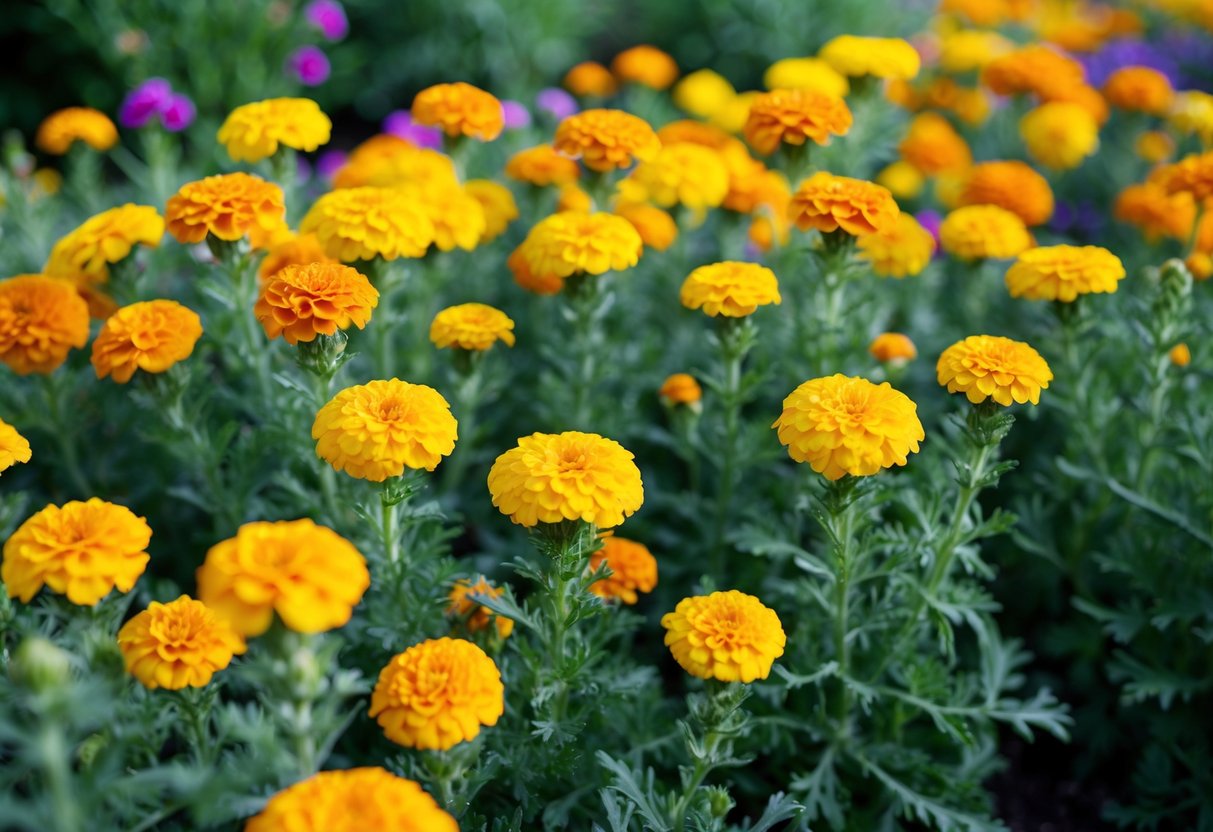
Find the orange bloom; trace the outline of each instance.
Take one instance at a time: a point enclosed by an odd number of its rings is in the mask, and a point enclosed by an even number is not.
[[[1149,242],[1154,242],[1163,236],[1185,241],[1190,234],[1196,217],[1196,203],[1191,194],[1185,191],[1170,193],[1158,181],[1150,180],[1143,183],[1128,186],[1117,196],[1113,212],[1116,219],[1137,226]]]
[[[504,592],[504,588],[492,586],[486,578],[480,577],[475,584],[466,579],[457,580],[449,593],[446,611],[447,617],[462,620],[469,634],[486,630],[492,623],[495,627],[498,638],[504,639],[510,636],[514,628],[514,620],[496,614],[486,607],[469,598],[470,595],[479,595],[494,598],[500,597]]]
[[[631,166],[634,161],[649,161],[655,158],[660,150],[661,143],[651,126],[644,120],[620,110],[590,109],[564,119],[558,126],[553,143],[555,150],[570,158],[580,158],[588,168],[602,172]]]
[[[672,216],[667,212],[655,206],[640,202],[626,202],[615,205],[613,213],[624,218],[633,225],[645,245],[657,251],[666,251],[677,239],[678,228]]]
[[[917,350],[911,339],[902,333],[884,332],[877,336],[871,343],[869,347],[869,353],[877,360],[883,363],[904,363],[917,357]]]
[[[694,377],[686,373],[677,373],[669,376],[663,383],[658,391],[659,397],[666,403],[673,405],[685,404],[690,405],[697,405],[702,400],[702,388]]]
[[[537,274],[532,271],[524,249],[525,242],[514,249],[507,259],[507,266],[510,270],[516,283],[524,289],[540,295],[552,295],[557,294],[562,290],[564,281],[559,274]]]
[[[580,175],[580,169],[576,161],[560,154],[550,145],[540,145],[516,152],[506,163],[504,170],[505,175],[513,179],[536,186],[563,185],[576,182]]]
[[[852,115],[844,100],[838,97],[811,91],[810,90],[776,90],[758,96],[751,107],[744,129],[745,138],[756,151],[765,155],[773,153],[781,143],[804,145],[809,139],[820,145],[827,144],[831,135],[845,135],[852,126]]]
[[[591,555],[588,568],[592,573],[604,563],[612,574],[590,585],[589,591],[605,599],[616,599],[627,605],[634,605],[639,601],[638,593],[650,593],[656,585],[658,578],[658,564],[648,547],[640,543],[611,535],[604,538],[602,546]]]
[[[254,313],[269,338],[283,337],[292,347],[300,342],[310,342],[320,335],[330,336],[353,325],[363,329],[371,317],[372,311],[378,304],[379,294],[366,277],[351,267],[334,263],[315,263],[307,265],[293,265],[283,268],[267,281],[254,308]]]
[[[984,162],[976,165],[971,169],[958,197],[958,205],[996,205],[1017,215],[1028,226],[1041,225],[1052,216],[1054,208],[1054,196],[1046,178],[1024,162],[1014,160]]]
[[[576,95],[583,96],[606,97],[616,93],[617,85],[615,78],[607,68],[601,64],[593,61],[586,61],[576,65],[567,72],[563,80],[564,86]]]
[[[134,304],[121,308],[108,318],[93,344],[91,362],[99,379],[110,375],[115,382],[122,384],[129,381],[137,369],[153,374],[162,373],[190,356],[203,332],[200,317],[191,310],[172,300],[155,300]]]
[[[249,820],[243,832],[363,832],[395,830],[402,832],[459,832],[458,824],[418,783],[396,776],[381,768],[367,767],[320,772],[271,796],[263,811]]]
[[[70,282],[39,275],[21,275],[0,282],[0,360],[19,375],[49,374],[62,365],[71,349],[84,347],[89,335],[89,308]]]
[[[315,263],[337,263],[338,261],[328,256],[318,238],[313,234],[293,235],[287,240],[270,248],[264,257],[259,267],[259,276],[262,281],[266,281],[288,265],[307,265]]]
[[[611,65],[612,72],[618,81],[636,83],[660,90],[666,89],[678,78],[679,69],[673,58],[664,51],[648,45],[639,45],[626,50],[616,55]]]
[[[246,642],[227,622],[199,601],[183,595],[166,604],[152,602],[147,609],[127,621],[119,631],[117,639],[127,671],[148,689],[179,690],[186,687],[205,687],[211,680],[214,673],[227,667],[233,656],[246,652]]]
[[[1084,85],[1084,71],[1081,64],[1056,50],[1042,45],[1028,45],[988,63],[982,73],[982,81],[993,91],[1001,95],[1012,95],[1020,93],[1034,93],[1043,96],[1061,89]]]
[[[70,107],[52,113],[39,125],[35,138],[35,145],[44,152],[54,155],[65,155],[76,141],[82,141],[96,151],[105,152],[118,142],[118,133],[115,125],[105,114],[95,109],[83,107]]]
[[[1213,150],[1199,154],[1190,155],[1179,161],[1161,168],[1156,175],[1158,182],[1171,194],[1186,192],[1199,202],[1213,197]]]
[[[802,232],[814,228],[822,232],[833,232],[840,228],[849,234],[857,236],[891,230],[897,221],[900,211],[890,192],[885,188],[867,181],[837,176],[820,170],[801,184],[791,199],[788,217]]]
[[[165,215],[168,230],[180,243],[200,243],[209,235],[225,241],[241,240],[256,227],[267,231],[281,225],[285,212],[283,191],[278,186],[246,173],[238,172],[208,177],[185,184],[168,202]]]
[[[458,186],[458,178],[452,160],[447,156],[435,150],[419,147],[404,139],[387,134],[373,136],[351,151],[346,163],[334,174],[333,187],[337,189],[371,186],[376,187],[392,187],[409,184],[424,186]]]
[[[930,175],[967,169],[972,163],[972,155],[968,145],[945,117],[930,112],[917,115],[911,123],[905,137],[898,146],[903,158],[924,173]]]
[[[418,93],[414,99],[411,111],[413,119],[421,124],[440,127],[449,137],[465,136],[484,141],[492,141],[499,136],[504,126],[504,117],[501,102],[488,92],[463,82],[433,85]]]
[[[1141,66],[1129,66],[1117,70],[1110,75],[1104,85],[1103,93],[1109,103],[1124,110],[1143,112],[1156,115],[1166,114],[1174,99],[1174,91],[1167,76],[1152,68]]]

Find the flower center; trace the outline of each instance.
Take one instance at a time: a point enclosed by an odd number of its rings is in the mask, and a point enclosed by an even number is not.
[[[406,402],[400,400],[395,398],[391,398],[381,401],[378,407],[378,416],[381,421],[388,422],[393,422],[408,421],[412,414],[411,409]]]

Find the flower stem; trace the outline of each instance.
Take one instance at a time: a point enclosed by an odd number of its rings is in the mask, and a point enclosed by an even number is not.
[[[394,564],[400,559],[399,542],[396,530],[397,513],[399,503],[390,497],[386,485],[380,496],[381,510],[381,532],[385,558],[388,563]]]
[[[65,389],[59,380],[65,375],[53,373],[39,376],[46,405],[46,426],[53,435],[60,452],[62,466],[66,472],[71,485],[80,499],[86,499],[93,495],[88,479],[83,472],[76,445],[77,429],[65,417],[64,401]]]
[[[723,580],[723,576],[726,527],[735,485],[741,409],[743,403],[742,384],[742,367],[745,356],[753,342],[753,327],[747,319],[723,318],[719,337],[722,372],[722,398],[724,430],[715,522],[712,540],[710,564],[711,574],[715,580]]]
[[[832,538],[835,569],[833,623],[833,636],[835,659],[838,664],[839,691],[834,703],[837,739],[844,742],[850,735],[851,694],[848,679],[850,671],[849,618],[850,587],[849,580],[854,558],[854,527],[858,501],[854,493],[856,482],[853,477],[844,477],[829,484],[825,501],[828,534]]]

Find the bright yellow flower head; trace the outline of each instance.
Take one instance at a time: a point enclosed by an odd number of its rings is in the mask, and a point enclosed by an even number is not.
[[[903,364],[917,357],[917,350],[912,340],[904,334],[893,332],[883,332],[874,339],[869,346],[869,353],[878,361],[885,363],[894,363]]]
[[[1213,143],[1213,95],[1202,91],[1192,90],[1179,93],[1174,96],[1174,104],[1168,116],[1169,123],[1182,134],[1195,134],[1206,147]]]
[[[998,95],[1013,95],[1023,93],[1033,93],[1046,97],[1061,89],[1077,87],[1084,84],[1085,73],[1080,63],[1052,48],[1036,44],[1022,47],[987,64],[982,74],[982,82]]]
[[[615,205],[612,213],[622,217],[632,224],[641,238],[645,246],[658,251],[666,251],[677,240],[678,230],[676,222],[668,212],[650,204],[637,202],[622,202]]]
[[[610,271],[621,271],[636,265],[643,250],[643,241],[633,225],[621,217],[606,213],[584,213],[567,211],[548,216],[533,227],[520,248],[532,274],[564,278],[576,273],[601,274]]]
[[[79,606],[93,606],[116,587],[121,593],[129,592],[143,572],[150,558],[146,551],[152,535],[148,522],[124,507],[93,498],[85,502],[73,501],[61,506],[49,505],[26,520],[4,544],[2,568],[0,574],[9,597],[28,603],[44,585]]]
[[[275,611],[288,629],[307,634],[324,632],[346,624],[370,583],[369,575],[364,558],[354,545],[333,531],[306,518],[292,521],[254,522],[241,526],[234,537],[212,546],[197,573],[198,598],[225,619],[243,636],[250,637],[264,633],[271,625]]]
[[[419,147],[404,139],[388,134],[379,134],[368,139],[353,150],[343,166],[334,174],[333,185],[335,189],[372,186],[384,188],[410,184],[424,186],[440,185],[458,186],[458,177],[451,158],[435,150]]]
[[[1170,159],[1175,150],[1175,140],[1167,133],[1160,130],[1151,130],[1140,133],[1135,143],[1134,149],[1138,156],[1145,161],[1154,164],[1162,163]]]
[[[395,188],[367,186],[334,191],[320,197],[301,222],[300,232],[314,234],[330,256],[342,261],[369,260],[379,257],[385,260],[422,257],[435,239],[435,227],[427,212],[413,197],[414,192]]]
[[[1157,181],[1150,180],[1143,183],[1128,186],[1118,195],[1114,207],[1115,219],[1137,226],[1148,240],[1153,242],[1164,236],[1185,241],[1191,233],[1196,216],[1196,203],[1190,192],[1183,191],[1168,193],[1165,187]]]
[[[318,238],[313,234],[293,234],[290,238],[271,247],[264,256],[259,267],[259,276],[262,281],[267,281],[287,266],[299,266],[315,264],[337,264],[337,260],[328,256]]]
[[[89,308],[71,282],[40,275],[22,275],[0,281],[0,360],[18,375],[49,374],[63,364],[72,348],[81,348],[87,343],[89,332]]]
[[[29,462],[32,456],[31,448],[27,440],[12,426],[0,419],[0,473],[16,464]]]
[[[991,398],[1001,406],[1010,406],[1013,402],[1038,404],[1041,390],[1047,388],[1054,376],[1045,360],[1028,344],[997,336],[977,335],[963,339],[944,350],[937,363],[937,376],[939,384],[945,386],[950,393],[963,392],[971,403],[977,404]]]
[[[637,45],[616,55],[611,64],[611,70],[616,79],[625,83],[635,83],[659,90],[666,89],[678,78],[679,70],[677,64],[669,54],[655,47],[648,45]]]
[[[799,146],[810,140],[819,145],[826,145],[832,136],[845,135],[851,128],[853,119],[850,109],[842,98],[810,90],[796,89],[792,90],[775,90],[757,96],[752,104],[744,129],[745,138],[754,150],[764,155],[772,154],[783,143]]]
[[[582,520],[603,529],[617,526],[642,506],[644,496],[642,479],[632,454],[615,441],[593,434],[572,431],[554,435],[537,433],[518,439],[518,445],[499,456],[490,470],[488,482],[493,504],[516,524],[531,528],[539,523],[558,523],[565,520]]]
[[[105,282],[108,278],[108,266],[127,258],[135,246],[141,244],[153,248],[158,246],[165,230],[165,221],[154,207],[128,204],[101,212],[90,218],[77,228],[60,239],[53,248],[43,272],[48,275],[72,277],[85,274],[93,282]]]
[[[406,747],[421,749],[445,750],[476,737],[483,726],[494,726],[504,711],[504,689],[499,671],[493,660],[477,645],[462,639],[442,638],[420,642],[397,655],[383,668],[373,691],[369,715],[377,720],[389,740]]]
[[[249,174],[238,172],[212,176],[183,185],[168,202],[165,215],[168,230],[180,243],[200,243],[209,235],[225,241],[238,241],[255,229],[269,231],[282,225],[285,214],[284,196],[280,187]]]
[[[661,143],[652,127],[643,119],[620,110],[604,109],[589,109],[565,118],[557,127],[553,145],[556,151],[572,159],[580,159],[590,169],[601,172],[630,167],[634,161],[648,161],[654,159],[660,150]]]
[[[660,623],[666,631],[664,641],[678,664],[693,676],[721,681],[750,683],[767,677],[775,660],[784,654],[786,637],[778,615],[755,597],[735,590],[685,598],[678,603],[674,611],[663,616]]]
[[[834,175],[824,171],[819,171],[801,183],[793,195],[788,211],[789,218],[802,232],[814,228],[824,233],[841,229],[851,235],[858,236],[889,231],[895,227],[900,210],[891,194],[886,188],[867,181]]]
[[[497,308],[482,303],[467,303],[442,309],[433,319],[430,330],[430,339],[437,348],[453,348],[471,351],[486,351],[499,341],[511,347],[515,344],[514,321]]]
[[[686,373],[675,373],[666,378],[658,391],[658,395],[665,403],[673,405],[695,405],[702,400],[702,388],[694,377]]]
[[[1015,44],[996,32],[985,30],[957,30],[945,36],[942,42],[939,59],[939,66],[947,72],[959,74],[981,69],[993,60],[1013,50]]]
[[[1053,169],[1068,169],[1076,167],[1087,157],[1095,153],[1099,146],[1099,128],[1095,118],[1080,105],[1061,101],[1044,103],[1025,115],[1020,122],[1020,132],[1029,153],[1036,160]]]
[[[243,832],[368,832],[372,830],[406,830],[420,832],[460,832],[456,821],[416,782],[398,777],[381,768],[367,767],[318,773],[275,794],[260,813],[249,820]]]
[[[937,113],[927,112],[916,116],[911,122],[905,136],[899,145],[899,150],[903,158],[925,174],[932,175],[966,170],[972,163],[972,154],[968,145],[947,119]]]
[[[1157,70],[1142,66],[1127,66],[1114,71],[1105,82],[1102,92],[1109,104],[1127,111],[1136,111],[1159,115],[1166,114],[1176,96],[1167,76]]]
[[[631,201],[650,201],[662,207],[668,208],[680,205],[698,213],[721,205],[729,191],[729,173],[719,152],[698,144],[681,142],[662,145],[661,150],[653,160],[640,163],[625,181],[627,185],[634,187],[637,192]]]
[[[763,77],[763,83],[767,90],[807,90],[839,98],[846,96],[850,91],[850,85],[847,78],[822,59],[810,57],[793,57],[777,61],[767,68]]]
[[[223,619],[199,601],[183,595],[168,603],[152,602],[147,609],[127,621],[118,632],[117,640],[127,671],[148,689],[178,690],[187,687],[205,687],[211,680],[214,673],[227,667],[233,656],[244,653],[247,648],[243,638]]]
[[[1022,297],[1033,300],[1073,301],[1083,294],[1115,292],[1119,281],[1125,277],[1125,269],[1120,259],[1106,249],[1094,246],[1055,245],[1030,249],[1022,253],[1006,273],[1005,280],[1012,297]]]
[[[551,145],[541,145],[516,152],[506,163],[504,170],[505,175],[517,181],[540,187],[552,185],[566,185],[576,182],[580,175],[580,168],[576,161],[558,153]]]
[[[769,269],[756,263],[727,261],[695,268],[686,278],[680,290],[680,302],[688,309],[702,309],[708,316],[744,317],[754,313],[758,306],[782,303],[775,274]]]
[[[564,86],[575,95],[587,97],[606,97],[615,93],[617,89],[617,83],[615,78],[607,68],[598,62],[586,61],[576,65],[567,72],[563,80]]]
[[[119,309],[107,318],[92,346],[91,362],[99,379],[109,376],[119,384],[128,383],[137,369],[154,374],[162,373],[190,356],[203,333],[200,317],[195,312],[172,300],[153,300],[133,304]]]
[[[275,98],[250,103],[235,108],[228,116],[218,131],[217,138],[234,161],[256,162],[269,157],[278,152],[280,146],[310,153],[330,140],[332,121],[320,109],[315,101],[302,98]]]
[[[495,96],[472,85],[462,82],[433,85],[418,93],[414,99],[411,112],[415,121],[421,124],[439,127],[450,137],[465,136],[484,141],[491,141],[497,138],[504,128],[504,115],[501,103]]]
[[[926,184],[926,179],[923,174],[916,166],[905,160],[897,160],[884,167],[875,177],[875,183],[889,190],[895,199],[906,200],[917,198],[922,192]]]
[[[605,599],[616,599],[627,605],[634,605],[639,601],[638,593],[649,593],[655,588],[658,578],[658,564],[648,547],[640,543],[611,535],[604,538],[602,546],[592,554],[588,566],[590,571],[597,570],[604,562],[613,574],[590,585],[589,591]]]
[[[35,138],[36,147],[50,155],[64,156],[76,141],[82,141],[96,151],[103,152],[113,147],[118,141],[117,127],[105,114],[95,109],[82,107],[70,107],[51,113],[38,127]]]
[[[364,329],[378,304],[379,293],[365,276],[353,268],[336,263],[327,262],[304,265],[289,265],[278,271],[265,282],[253,311],[270,339],[282,337],[291,345],[315,340],[318,335],[331,336],[352,326]]]
[[[940,244],[945,251],[964,260],[991,258],[1001,259],[1013,257],[1033,245],[1032,237],[1022,219],[1014,213],[994,205],[973,205],[959,208],[949,213],[940,225]]]
[[[519,210],[512,192],[506,187],[494,181],[482,179],[469,180],[464,187],[464,193],[474,199],[480,204],[484,218],[485,224],[479,243],[489,242],[503,234],[510,223],[519,218]]]
[[[1027,164],[1018,160],[982,162],[974,166],[969,172],[958,197],[958,205],[995,205],[1014,213],[1028,226],[1036,226],[1047,222],[1054,212],[1054,196],[1047,179]]]
[[[475,249],[485,236],[487,221],[484,210],[479,201],[461,185],[411,186],[399,189],[412,203],[422,209],[431,222],[434,233],[433,241],[436,248],[443,252],[458,248],[468,251]]]
[[[673,89],[672,96],[675,104],[684,111],[699,118],[709,118],[722,110],[737,95],[731,83],[722,76],[710,69],[701,69],[684,76]]]
[[[1169,194],[1188,193],[1196,200],[1202,202],[1213,196],[1213,150],[1202,153],[1190,155],[1172,164],[1162,167],[1156,174],[1157,181]]]
[[[483,576],[474,584],[465,578],[455,582],[448,597],[449,603],[446,609],[447,617],[461,620],[469,633],[484,631],[492,624],[495,628],[498,637],[504,639],[510,636],[514,628],[514,620],[496,614],[486,607],[471,599],[469,595],[478,595],[496,598],[503,595],[504,589],[500,587],[495,587]]]
[[[879,233],[864,235],[858,238],[859,256],[870,264],[874,273],[882,277],[901,278],[918,275],[926,268],[935,252],[936,244],[933,235],[917,221],[913,215],[901,212],[892,228]]]
[[[829,480],[836,480],[846,475],[869,476],[894,465],[905,466],[909,454],[918,452],[920,443],[925,437],[915,403],[886,382],[878,385],[864,379],[837,374],[806,381],[785,398],[781,415],[774,423],[780,442],[786,446],[790,457],[798,462],[805,462]]]
[[[818,56],[844,75],[851,77],[869,75],[880,78],[907,80],[916,77],[920,68],[920,56],[910,43],[902,39],[892,38],[861,37],[849,35],[842,35],[832,39],[820,49]]]

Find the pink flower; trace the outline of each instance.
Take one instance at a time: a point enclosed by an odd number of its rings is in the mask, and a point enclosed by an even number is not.
[[[163,126],[170,132],[181,132],[190,126],[196,117],[196,108],[191,99],[183,94],[175,94],[170,97],[167,105],[160,114]]]
[[[398,110],[391,113],[386,117],[383,123],[383,132],[405,139],[421,147],[441,150],[443,133],[440,128],[416,124],[407,110]]]
[[[331,41],[341,40],[348,34],[349,26],[347,16],[341,3],[336,0],[312,0],[304,9],[304,17],[310,24],[321,32],[324,38]]]
[[[306,86],[317,86],[324,83],[328,79],[331,69],[330,61],[320,48],[312,45],[304,45],[295,50],[287,59],[287,72],[292,75],[301,83]]]
[[[119,122],[126,128],[140,128],[162,113],[171,102],[172,92],[169,82],[162,78],[151,78],[136,87],[126,96],[119,110]]]

